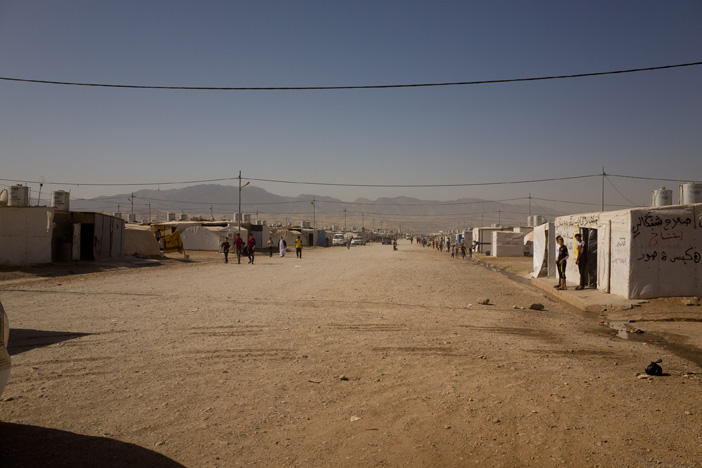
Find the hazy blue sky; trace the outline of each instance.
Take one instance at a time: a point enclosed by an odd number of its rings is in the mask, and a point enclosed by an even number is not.
[[[208,179],[236,176],[240,169],[245,177],[340,183],[395,184],[443,184],[561,177],[602,172],[664,178],[701,179],[700,150],[702,146],[702,66],[580,79],[433,88],[324,91],[178,91],[93,88],[0,81],[0,154],[2,178],[93,183],[122,183]],[[584,73],[702,61],[702,2],[698,1],[394,1],[65,1],[0,0],[0,76],[46,80],[142,85],[252,87],[371,85],[483,80]],[[491,187],[390,189],[316,187],[253,182],[281,196],[314,193],[348,199],[401,195],[442,200],[469,197],[496,199],[528,195],[600,203],[600,179]],[[676,183],[610,179],[632,202],[647,204],[652,187]],[[76,199],[140,188],[49,186],[43,190],[70,189]],[[607,199],[613,203],[628,203],[608,184]]]

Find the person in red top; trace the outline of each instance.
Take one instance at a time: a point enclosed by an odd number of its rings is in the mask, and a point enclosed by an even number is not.
[[[249,234],[249,235],[247,247],[247,252],[250,264],[253,264],[254,262],[255,251],[256,243],[252,233]]]
[[[243,249],[243,241],[241,238],[239,233],[237,233],[235,240],[235,247],[237,258],[237,263],[240,264],[240,259]]]

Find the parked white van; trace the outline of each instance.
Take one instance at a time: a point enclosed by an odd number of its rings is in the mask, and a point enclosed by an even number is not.
[[[332,245],[335,246],[342,246],[346,244],[346,241],[343,234],[339,233],[333,235],[332,241]]]

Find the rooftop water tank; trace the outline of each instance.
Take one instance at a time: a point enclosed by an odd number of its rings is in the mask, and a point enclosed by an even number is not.
[[[179,221],[183,221],[187,220],[187,214],[183,213],[181,213],[180,215],[179,213],[178,219]]]
[[[10,191],[9,206],[29,206],[29,186],[16,185],[11,187]]]
[[[113,211],[112,216],[116,218],[120,218],[121,220],[122,216],[122,213],[120,212],[114,212]]]
[[[136,213],[128,213],[128,217],[127,222],[130,223],[136,223]]]
[[[4,190],[0,191],[0,206],[7,206],[9,199],[9,195],[7,190],[6,189],[2,189]]]
[[[690,183],[681,184],[679,190],[679,204],[683,204],[702,203],[702,184],[698,183],[694,183],[690,182]]]
[[[167,215],[167,221],[175,221],[176,219],[176,214],[173,212],[168,212]]]
[[[651,206],[654,207],[667,206],[672,205],[672,190],[667,189],[663,186],[662,188],[653,190],[651,194]]]
[[[539,226],[544,224],[547,223],[547,219],[544,216],[540,215],[534,215],[534,222],[533,226]]]
[[[52,192],[52,207],[53,207],[60,211],[69,211],[70,201],[70,192],[60,190]]]

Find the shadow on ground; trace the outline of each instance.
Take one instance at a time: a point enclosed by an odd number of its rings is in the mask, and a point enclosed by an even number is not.
[[[120,467],[153,467],[176,468],[182,465],[158,453],[136,445],[102,437],[87,436],[65,431],[35,426],[0,422],[0,466],[9,468],[14,467],[30,467],[43,466],[80,468],[85,467],[115,468]]]
[[[66,332],[56,331],[47,331],[31,329],[21,329],[11,328],[9,338],[8,351],[11,356],[19,354],[30,350],[47,346],[61,342],[89,335],[89,333]]]

